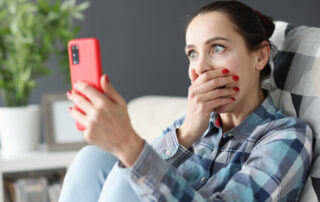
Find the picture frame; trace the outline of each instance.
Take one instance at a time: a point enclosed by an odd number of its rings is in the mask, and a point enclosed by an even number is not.
[[[45,141],[47,148],[51,151],[74,150],[78,150],[87,144],[83,137],[83,132],[77,130],[75,120],[71,116],[68,111],[69,107],[73,106],[73,103],[67,99],[65,93],[50,93],[42,95],[42,102],[41,107],[42,115],[44,122],[44,133]]]

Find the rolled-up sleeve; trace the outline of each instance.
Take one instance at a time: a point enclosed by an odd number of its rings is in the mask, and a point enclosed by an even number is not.
[[[131,185],[142,201],[191,201],[194,199],[198,199],[195,201],[206,201],[203,197],[187,184],[185,179],[177,173],[176,169],[163,159],[149,144],[145,143],[144,147],[140,155],[134,165],[130,168],[124,168],[118,167],[122,173],[128,180]]]
[[[193,154],[192,148],[189,150],[180,144],[179,144],[176,133],[176,129],[173,129],[165,134],[165,135],[161,136],[155,140],[152,144],[152,146],[156,152],[160,155],[162,159],[166,160],[169,164],[176,168],[178,167]]]
[[[151,144],[154,149],[164,160],[171,165],[176,168],[178,167],[193,154],[193,149],[192,147],[188,150],[178,142],[177,134],[176,132],[178,128],[180,128],[185,119],[185,116],[182,117],[176,120],[162,132],[162,135],[155,139]]]

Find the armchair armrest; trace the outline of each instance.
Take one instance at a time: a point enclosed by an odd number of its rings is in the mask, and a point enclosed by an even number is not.
[[[185,114],[187,105],[187,98],[185,97],[163,96],[159,96],[152,95],[148,96],[144,96],[136,98],[128,102],[128,110],[132,125],[136,132],[149,143],[153,141],[157,137],[163,133],[161,132],[175,120],[179,118]]]

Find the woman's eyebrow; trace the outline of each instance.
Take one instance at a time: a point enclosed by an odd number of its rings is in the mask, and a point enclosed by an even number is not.
[[[220,40],[229,41],[227,38],[221,37],[217,36],[219,37],[214,37],[210,39],[209,39],[204,43],[207,44],[208,44],[214,41]]]
[[[223,37],[218,36],[216,37],[211,38],[206,41],[205,42],[206,45],[213,42],[214,41],[220,40],[229,41],[228,39]],[[196,47],[194,45],[190,44],[191,45],[186,45],[185,49]]]

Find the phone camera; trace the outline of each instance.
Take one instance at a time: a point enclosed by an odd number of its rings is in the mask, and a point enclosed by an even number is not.
[[[71,45],[72,53],[72,58],[73,64],[79,64],[79,49],[77,45],[73,45],[72,47]]]

